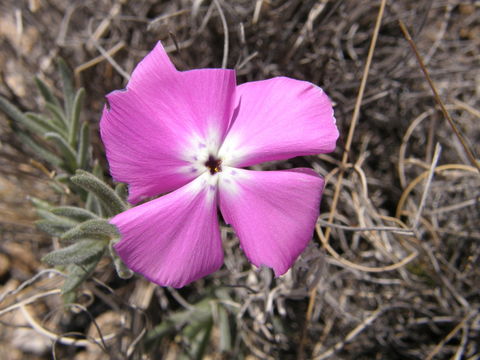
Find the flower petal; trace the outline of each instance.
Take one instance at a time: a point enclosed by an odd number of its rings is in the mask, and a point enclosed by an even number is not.
[[[223,254],[216,205],[216,192],[212,190],[207,181],[209,175],[205,174],[190,183],[175,191],[164,196],[130,209],[114,217],[110,222],[118,227],[122,239],[115,245],[115,249],[128,267],[144,276],[151,281],[162,286],[182,287],[219,269],[223,262]]]
[[[335,124],[332,105],[328,97],[322,89],[310,83],[283,77],[279,77],[266,80],[246,83],[237,87],[237,103],[233,122],[222,147],[220,151],[220,155],[228,166],[243,167],[267,161],[286,159],[297,156],[310,155],[333,151],[339,134]]]
[[[163,78],[167,76],[174,76],[177,71],[174,65],[171,61],[162,44],[159,40],[153,50],[137,65],[132,73],[130,81],[128,83],[127,87],[137,89],[141,91],[143,87],[148,87],[155,86],[155,81],[158,81],[158,78]]]
[[[221,143],[227,130],[233,109],[233,104],[236,84],[234,71],[221,69],[205,69],[182,72],[176,71],[160,43],[137,67],[125,91],[114,91],[107,96],[108,105],[104,110],[100,126],[102,139],[104,143],[112,177],[117,181],[129,183],[129,202],[136,203],[144,198],[175,190],[201,174],[204,169],[195,165],[200,161],[199,156],[208,157],[208,152],[216,151]]]
[[[312,237],[313,229],[319,213],[319,205],[324,185],[323,179],[310,169],[298,169],[278,171],[254,171],[232,168],[225,168],[222,172],[219,182],[219,203],[222,214],[226,222],[231,224],[239,237],[240,243],[249,260],[258,267],[264,265],[273,268],[276,276],[282,275],[290,268],[297,257],[305,248]]]

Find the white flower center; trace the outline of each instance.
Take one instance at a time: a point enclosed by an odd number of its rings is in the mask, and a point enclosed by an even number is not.
[[[195,135],[188,140],[185,147],[183,157],[189,164],[182,169],[183,171],[199,175],[206,173],[211,177],[216,178],[216,175],[222,171],[223,157],[217,155],[221,146],[220,137],[216,131],[210,131],[206,137]]]

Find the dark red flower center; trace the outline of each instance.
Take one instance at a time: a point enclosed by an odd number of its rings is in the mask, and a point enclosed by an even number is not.
[[[213,155],[209,155],[209,157],[207,161],[206,160],[205,165],[209,170],[211,175],[213,175],[221,171],[221,165],[222,161],[214,156]]]

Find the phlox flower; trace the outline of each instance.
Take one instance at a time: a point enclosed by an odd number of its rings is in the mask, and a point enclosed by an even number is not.
[[[177,71],[160,43],[137,65],[125,90],[113,92],[107,95],[108,103],[103,112],[100,127],[112,178],[129,185],[129,202],[135,204],[143,200],[164,194],[115,216],[109,221],[118,228],[121,238],[114,248],[128,267],[155,283],[179,288],[219,269],[224,261],[217,210],[217,206],[226,222],[232,226],[249,261],[258,267],[265,266],[272,268],[277,276],[284,274],[311,240],[325,181],[312,170],[305,168],[277,171],[254,171],[243,168],[263,162],[328,152],[334,149],[338,134],[330,100],[320,88],[310,83],[282,77],[236,85],[235,71],[226,69],[204,69]]]

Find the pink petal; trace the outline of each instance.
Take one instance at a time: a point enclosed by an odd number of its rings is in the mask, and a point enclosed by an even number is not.
[[[174,76],[177,71],[173,63],[172,63],[161,42],[159,41],[154,48],[136,67],[132,73],[131,78],[127,86],[130,89],[135,88],[141,91],[142,87],[147,86],[149,87],[156,86],[154,82],[157,81],[157,77],[160,78],[168,76]]]
[[[219,184],[219,202],[221,211],[225,221],[233,226],[239,238],[241,245],[249,260],[258,267],[264,265],[274,269],[276,277],[284,274],[292,265],[295,260],[305,248],[312,237],[313,230],[319,213],[319,205],[324,185],[323,179],[310,169],[298,169],[279,171],[254,171],[232,168],[225,168],[221,174]]]
[[[243,167],[267,161],[286,159],[297,156],[310,155],[333,151],[339,134],[335,122],[332,105],[328,97],[322,89],[310,83],[283,77],[278,77],[269,80],[246,83],[237,87],[237,114],[221,149],[220,154],[226,164],[237,167]]]
[[[236,84],[234,70],[206,69],[182,72],[176,71],[160,43],[154,49],[137,67],[125,91],[114,91],[108,95],[108,105],[104,110],[100,126],[102,139],[105,146],[111,174],[116,181],[129,183],[129,201],[135,203],[145,198],[174,190],[178,188],[200,175],[202,170],[197,166],[199,153],[205,157],[204,153],[216,151],[222,142],[228,127],[232,112]]]
[[[206,180],[209,175],[204,174],[192,182],[171,193],[128,210],[114,217],[110,222],[118,227],[122,239],[115,245],[115,249],[128,267],[144,276],[151,281],[162,286],[182,287],[219,269],[223,262],[223,253],[217,215],[216,200],[216,192],[210,188]]]

